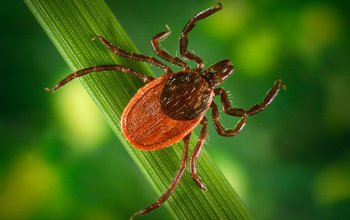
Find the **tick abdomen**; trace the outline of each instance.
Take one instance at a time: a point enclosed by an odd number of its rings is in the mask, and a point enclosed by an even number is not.
[[[211,102],[212,101],[213,93],[209,92],[208,100],[203,99],[204,95],[199,96],[199,91],[202,91],[204,87],[200,81],[195,83],[196,86],[186,85],[187,83],[183,82],[187,76],[188,77],[187,81],[192,82],[196,77],[184,75],[178,75],[174,81],[172,76],[181,73],[171,73],[155,79],[140,89],[134,97],[130,101],[123,113],[122,120],[122,129],[125,136],[129,142],[139,149],[148,150],[154,150],[166,147],[181,140],[199,124]],[[174,103],[174,96],[180,99],[182,97],[187,97],[186,92],[191,88],[192,93],[197,94],[197,99],[202,100],[201,105],[197,105],[196,112],[197,116],[192,119],[179,120],[169,117],[163,110],[161,105],[162,95],[163,95],[172,102],[168,103],[167,107],[169,107],[170,103]],[[198,101],[191,101],[184,99],[184,101],[180,101],[179,104],[180,108],[188,103],[198,103]],[[175,92],[180,92],[176,94],[168,94],[171,89]],[[179,112],[178,107],[174,106],[174,111]],[[203,105],[203,100],[207,102],[207,106]],[[185,114],[190,115],[186,110]],[[176,84],[174,88],[172,87]],[[200,113],[200,108],[202,112]]]
[[[166,81],[162,92],[160,97],[160,101],[161,107],[164,113],[169,117],[176,120],[190,120],[198,118],[202,116],[206,111],[209,107],[212,99],[212,91],[209,87],[207,83],[199,74],[193,71],[192,73],[182,71],[177,73],[172,74]]]

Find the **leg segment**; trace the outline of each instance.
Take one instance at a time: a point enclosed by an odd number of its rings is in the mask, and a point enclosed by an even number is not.
[[[184,28],[181,34],[180,39],[180,52],[183,57],[184,58],[188,60],[194,60],[197,64],[197,70],[199,70],[203,69],[204,65],[203,60],[198,56],[191,52],[187,50],[188,44],[188,33],[195,27],[195,23],[198,21],[203,19],[209,16],[222,9],[222,7],[221,3],[218,3],[219,6],[215,7],[211,7],[203,11],[196,15],[191,19],[188,22]]]
[[[151,42],[153,49],[156,53],[158,56],[171,63],[178,66],[183,67],[183,69],[187,69],[189,68],[187,64],[183,61],[177,57],[169,55],[168,53],[160,48],[159,43],[161,41],[168,37],[171,33],[170,28],[167,26],[166,25],[167,31],[159,33],[153,37]]]
[[[214,89],[215,95],[221,95],[222,108],[225,113],[231,115],[239,117],[245,117],[253,115],[261,111],[267,107],[273,100],[276,96],[280,90],[280,87],[284,88],[285,86],[282,80],[277,80],[274,85],[267,94],[264,99],[263,102],[252,107],[248,110],[246,110],[239,108],[232,108],[229,100],[227,94],[227,92],[221,88]]]
[[[225,130],[223,126],[220,121],[219,122],[220,117],[217,105],[216,105],[213,101],[211,105],[212,109],[212,118],[214,122],[215,127],[219,135],[224,136],[234,136],[238,134],[243,128],[245,126],[246,118],[245,116],[241,118],[241,120],[236,124],[234,128],[229,130]]]
[[[156,209],[162,205],[168,198],[176,187],[179,182],[186,167],[187,160],[188,156],[188,147],[191,133],[190,133],[183,139],[184,143],[184,150],[180,164],[180,166],[174,178],[168,188],[163,194],[164,195],[160,196],[156,202],[140,211],[133,214],[130,218],[131,219],[138,215],[143,215]]]
[[[154,79],[154,78],[143,74],[136,71],[120,65],[99,65],[97,66],[89,67],[75,72],[69,75],[62,80],[58,83],[51,89],[47,88],[45,89],[49,92],[53,92],[60,88],[61,87],[75,78],[78,78],[93,72],[97,72],[106,71],[117,70],[137,77],[143,81],[143,82],[147,83]]]
[[[190,158],[190,173],[192,178],[197,185],[202,189],[206,191],[207,189],[205,185],[200,178],[197,173],[196,161],[201,151],[203,145],[206,139],[207,133],[207,119],[204,117],[201,122],[202,126],[202,127],[199,139],[192,154]]]
[[[117,55],[134,60],[138,61],[147,62],[155,66],[162,68],[165,73],[168,73],[173,71],[167,66],[155,58],[154,57],[150,57],[139,54],[128,52],[121,49],[115,46],[110,42],[108,40],[101,36],[96,36],[92,39],[94,40],[97,38],[109,49],[114,53]]]

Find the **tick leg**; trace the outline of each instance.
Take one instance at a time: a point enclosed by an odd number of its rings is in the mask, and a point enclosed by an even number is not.
[[[221,88],[214,89],[215,95],[219,95],[221,96],[222,108],[224,113],[234,116],[241,117],[245,117],[253,115],[261,111],[267,107],[273,100],[276,96],[280,90],[281,87],[285,89],[285,84],[281,81],[283,80],[278,80],[276,81],[275,81],[274,85],[269,91],[266,95],[262,103],[256,105],[252,107],[248,110],[245,110],[241,108],[232,108],[229,100],[227,94],[227,92]]]
[[[156,209],[162,205],[169,197],[178,184],[181,178],[186,167],[186,165],[188,157],[188,149],[189,141],[191,133],[190,133],[183,139],[184,143],[184,150],[180,164],[180,166],[176,174],[168,188],[158,199],[156,202],[138,212],[137,212],[132,215],[131,214],[130,220],[134,218],[135,216],[139,215],[143,215]]]
[[[170,28],[167,26],[166,25],[167,31],[159,33],[152,38],[151,42],[153,49],[159,57],[163,58],[165,60],[174,64],[178,66],[183,67],[183,69],[189,69],[188,65],[183,61],[177,57],[169,55],[167,52],[160,48],[159,43],[161,41],[162,41],[168,37],[171,33]]]
[[[138,72],[136,71],[120,65],[100,65],[96,66],[90,67],[72,73],[66,77],[58,83],[51,89],[47,88],[44,88],[49,92],[53,92],[60,88],[61,87],[75,78],[77,78],[88,74],[94,72],[117,70],[137,77],[141,79],[143,82],[147,83],[154,79],[154,78]]]
[[[162,68],[165,73],[168,73],[173,71],[167,66],[160,61],[153,57],[151,57],[126,51],[119,48],[115,46],[105,38],[101,36],[96,36],[92,38],[94,40],[97,38],[109,49],[114,53],[117,55],[134,60],[138,61],[147,62],[155,66]]]
[[[220,121],[220,117],[217,105],[216,105],[213,101],[211,105],[212,109],[212,118],[214,122],[215,127],[219,135],[224,136],[234,136],[238,134],[243,128],[245,126],[246,118],[245,116],[240,119],[242,120],[238,121],[238,122],[233,129],[225,130],[223,126]]]
[[[200,178],[197,173],[196,161],[201,151],[203,145],[206,139],[207,133],[207,119],[204,117],[201,121],[202,126],[200,136],[193,152],[190,158],[190,173],[192,178],[197,185],[202,189],[206,191],[207,189],[205,185]]]
[[[188,22],[184,28],[181,34],[180,39],[180,52],[183,57],[184,58],[188,60],[194,60],[197,64],[197,70],[202,70],[204,66],[203,60],[200,57],[193,53],[187,50],[188,44],[188,34],[195,26],[196,22],[205,18],[209,16],[222,9],[222,6],[220,2],[217,7],[211,7],[201,12],[196,15],[191,19]]]

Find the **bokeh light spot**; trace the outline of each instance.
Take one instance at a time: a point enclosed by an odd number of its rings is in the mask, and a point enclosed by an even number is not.
[[[102,117],[98,109],[84,89],[82,87],[78,81],[73,81],[59,90],[53,95],[54,99],[54,107],[64,130],[64,134],[71,143],[71,145],[75,147],[76,150],[83,152],[88,152],[96,148],[107,136],[108,131],[107,126]]]
[[[344,167],[340,165],[331,165],[320,172],[318,176],[315,180],[314,189],[314,194],[316,202],[317,202],[323,205],[328,205],[337,202],[341,200],[350,199],[350,175],[348,167]]]
[[[248,7],[244,1],[229,1],[224,3],[224,10],[220,11],[221,12],[216,14],[205,21],[207,23],[203,26],[207,33],[214,37],[221,39],[229,39],[243,27],[247,19],[248,15]]]
[[[301,29],[300,33],[301,35],[300,42],[300,46],[303,52],[309,54],[313,54],[318,52],[318,50],[328,45],[335,40],[339,36],[340,30],[340,24],[339,19],[335,10],[330,7],[326,5],[319,4],[317,5],[312,5],[305,8],[301,15]]]
[[[7,177],[2,180],[4,188],[0,195],[0,219],[24,219],[32,213],[36,211],[41,204],[56,199],[61,194],[59,188],[59,179],[55,171],[51,166],[41,159],[39,155],[35,153],[28,153],[18,158],[16,162],[13,164]]]
[[[349,96],[350,92],[349,85],[350,79],[349,75],[343,74],[338,74],[334,73],[328,76],[326,86],[327,90],[327,99],[325,105],[323,117],[326,127],[329,132],[336,133],[340,130],[349,126],[350,122],[350,107]]]
[[[236,61],[236,65],[239,65],[239,69],[247,73],[252,75],[256,75],[267,74],[276,64],[278,55],[279,47],[278,39],[274,32],[268,29],[264,29],[259,31],[252,33],[252,35],[245,38],[240,45],[236,45],[232,48],[233,53],[237,53],[237,56],[234,56]]]

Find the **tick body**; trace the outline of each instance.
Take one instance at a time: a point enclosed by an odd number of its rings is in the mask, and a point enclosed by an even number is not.
[[[159,198],[156,202],[138,212],[134,213],[130,218],[131,219],[138,215],[143,215],[161,206],[169,197],[178,184],[187,165],[189,139],[194,128],[200,125],[201,129],[198,141],[191,154],[189,168],[192,179],[201,189],[206,190],[205,185],[197,173],[196,162],[207,136],[207,122],[206,113],[211,108],[211,117],[218,134],[224,136],[236,136],[246,124],[246,118],[261,111],[270,104],[284,85],[281,80],[277,80],[267,94],[262,102],[246,110],[241,108],[232,107],[226,91],[219,87],[220,83],[233,72],[233,65],[230,60],[224,59],[205,69],[203,60],[197,55],[188,50],[188,33],[194,28],[196,23],[222,9],[222,5],[218,2],[218,6],[211,7],[201,12],[188,21],[181,34],[179,41],[181,58],[169,54],[160,47],[159,43],[171,33],[168,25],[166,31],[153,36],[151,43],[156,54],[161,58],[182,69],[176,72],[159,60],[153,57],[127,52],[115,46],[105,38],[99,35],[93,38],[98,40],[114,53],[119,56],[142,62],[146,62],[162,69],[165,73],[156,79],[122,65],[101,65],[85,68],[69,75],[58,83],[54,88],[45,90],[52,92],[58,89],[73,79],[92,73],[114,70],[134,76],[142,80],[145,84],[130,101],[124,110],[121,120],[122,131],[126,139],[135,147],[142,150],[158,150],[183,140],[184,148],[179,168],[168,188]],[[226,130],[221,123],[218,107],[213,100],[214,96],[220,96],[222,111],[226,114],[241,118],[232,129]],[[196,62],[196,67],[191,69],[184,60]]]
[[[200,122],[204,116],[212,101],[214,93],[200,75],[195,72],[187,71],[183,71],[175,73],[168,73],[152,81],[138,91],[136,95],[132,98],[122,114],[122,130],[127,140],[134,146],[143,150],[157,150],[168,146],[181,140],[193,130]]]

